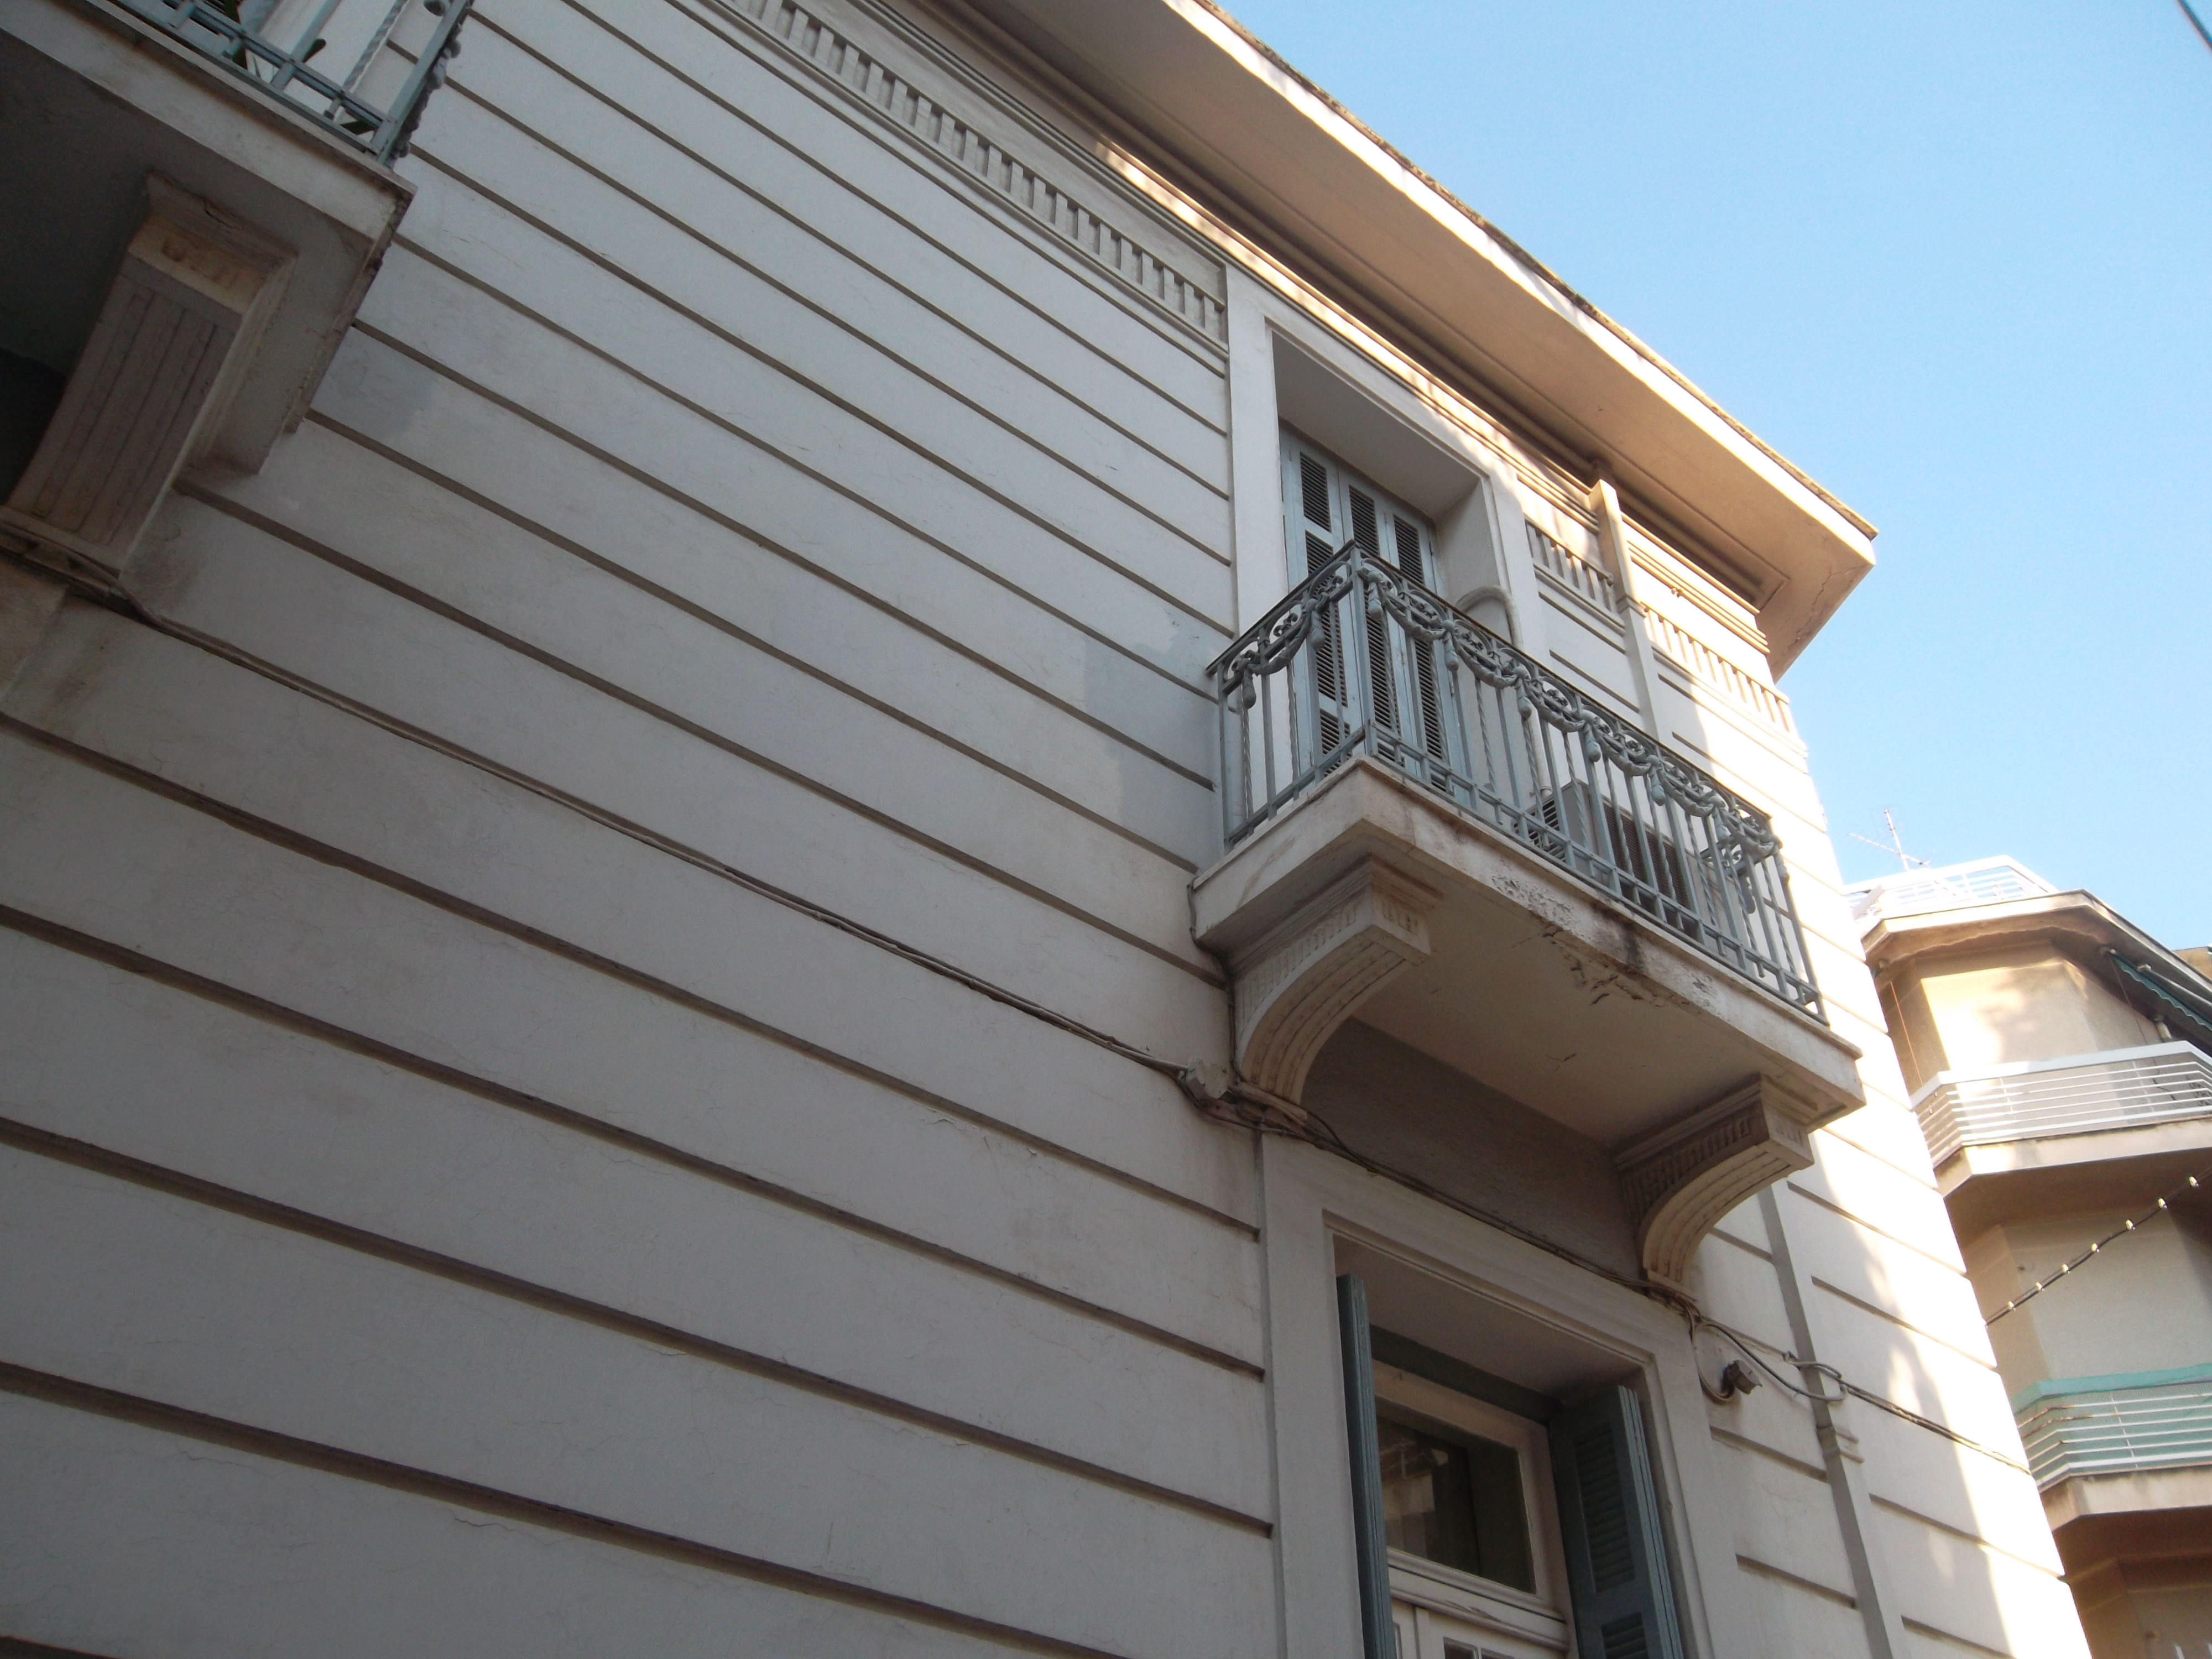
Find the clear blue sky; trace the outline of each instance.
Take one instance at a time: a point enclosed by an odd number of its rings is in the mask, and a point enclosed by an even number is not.
[[[1635,3],[1574,0],[1468,4],[1440,0],[1231,0],[1250,29],[1880,528],[1878,567],[1786,678],[1848,877],[1896,867],[1846,832],[1881,838],[1883,807],[1897,811],[1909,850],[1942,863],[2008,852],[2060,886],[2087,886],[2168,945],[2212,942],[2212,58],[2171,0],[2054,3]]]

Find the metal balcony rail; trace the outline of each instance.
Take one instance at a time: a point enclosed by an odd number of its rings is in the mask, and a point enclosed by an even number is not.
[[[1964,1146],[2127,1129],[2212,1115],[2212,1058],[2186,1042],[2176,1042],[2121,1050],[1937,1074],[1912,1097],[1933,1158],[1939,1166]]]
[[[2031,1473],[2044,1491],[2071,1477],[2140,1473],[2212,1464],[2212,1365],[2130,1377],[2085,1378],[2041,1383],[2015,1404]]]
[[[1705,773],[1613,715],[1401,572],[1352,543],[1311,574],[1211,665],[1222,729],[1225,837],[1234,846],[1358,754],[1385,763],[1650,920],[1793,1006],[1826,1020],[1769,819]]]
[[[427,96],[441,82],[471,0],[124,0],[131,9],[210,58],[301,111],[386,163],[404,155]]]
[[[1867,930],[1881,920],[1969,906],[2051,895],[2058,890],[2012,859],[2001,856],[1941,867],[1915,870],[1856,884],[1847,890],[1855,919]]]

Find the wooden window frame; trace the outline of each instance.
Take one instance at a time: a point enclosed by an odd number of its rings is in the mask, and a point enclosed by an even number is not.
[[[1566,1599],[1566,1568],[1557,1516],[1548,1436],[1542,1424],[1378,1360],[1372,1364],[1374,1399],[1450,1428],[1510,1447],[1518,1458],[1523,1509],[1535,1583],[1530,1592],[1403,1551],[1388,1552],[1393,1601],[1428,1607],[1504,1638],[1554,1652],[1565,1651],[1573,1632]]]

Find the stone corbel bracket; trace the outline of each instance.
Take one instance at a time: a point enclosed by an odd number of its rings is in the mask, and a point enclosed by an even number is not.
[[[1682,1289],[1691,1259],[1705,1237],[1728,1211],[1814,1160],[1806,1120],[1814,1115],[1811,1106],[1783,1089],[1774,1079],[1762,1075],[1659,1133],[1623,1146],[1615,1154],[1625,1201],[1647,1275],[1669,1287]]]
[[[149,210],[129,242],[118,270],[44,437],[0,515],[17,530],[110,569],[119,568],[179,469],[223,413],[296,262],[291,251],[158,174],[146,179]]]
[[[1428,915],[1442,900],[1439,893],[1369,857],[1233,957],[1231,964],[1237,1012],[1237,1070],[1248,1082],[1287,1102],[1299,1102],[1310,1066],[1327,1040],[1356,1009],[1405,969],[1429,958]]]

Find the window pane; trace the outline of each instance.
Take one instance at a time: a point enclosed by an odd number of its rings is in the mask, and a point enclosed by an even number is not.
[[[1381,1480],[1387,1540],[1392,1547],[1524,1590],[1534,1590],[1534,1578],[1518,1458],[1512,1448],[1474,1436],[1444,1433],[1377,1412]]]

